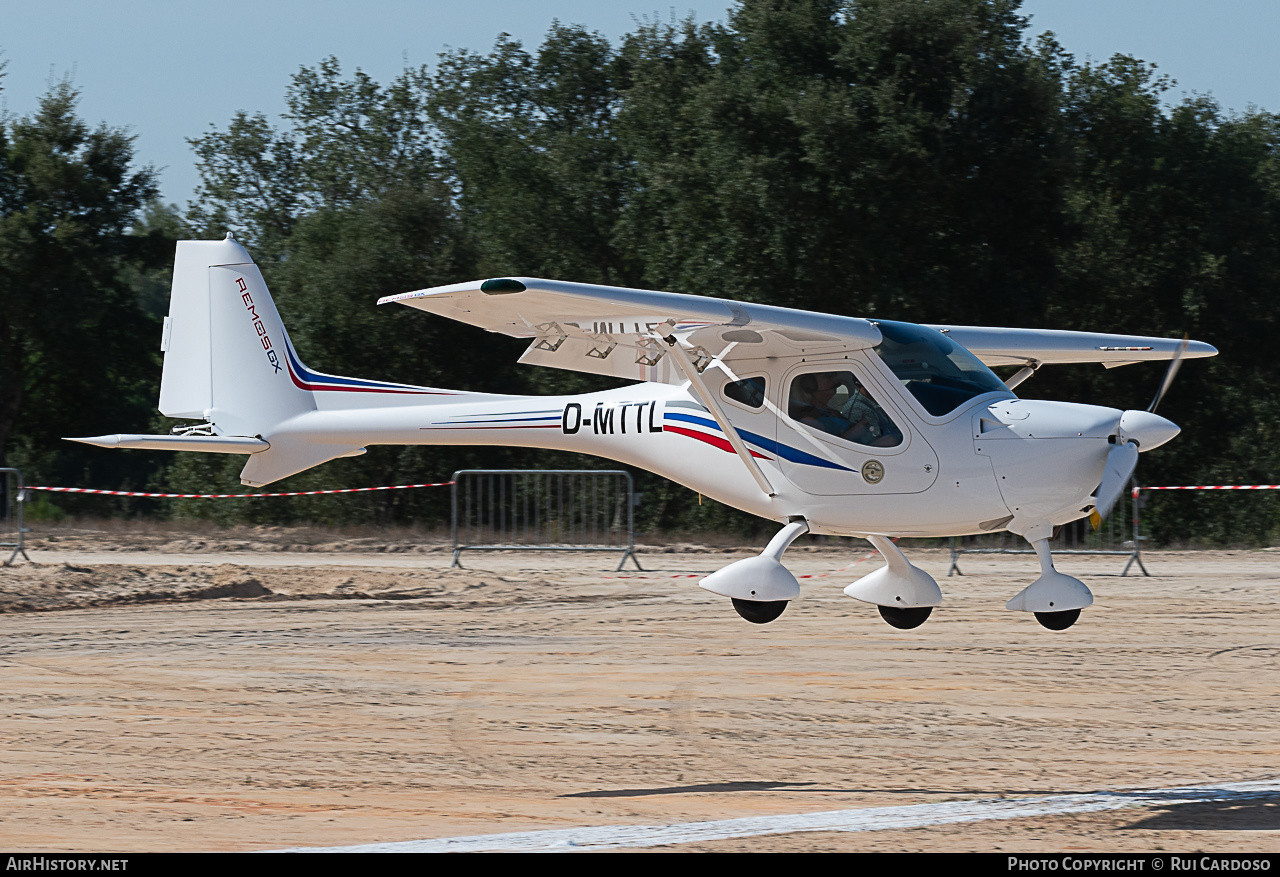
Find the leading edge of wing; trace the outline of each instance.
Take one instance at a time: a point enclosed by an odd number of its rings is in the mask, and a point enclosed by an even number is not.
[[[1106,365],[1118,365],[1153,360],[1167,360],[1174,357],[1183,344],[1183,339],[1044,329],[1028,329],[928,324],[973,353],[987,365],[1023,365],[1033,361],[1044,363],[1100,363]],[[1219,352],[1210,344],[1189,340],[1184,356],[1194,358],[1214,356]]]
[[[857,348],[873,346],[882,340],[878,329],[869,320],[703,296],[522,277],[467,282],[414,291],[381,298],[377,304],[400,303],[516,337],[533,337],[539,334],[537,327],[551,320],[654,323],[670,320],[677,322],[788,331],[840,341]],[[625,333],[645,334],[638,324]]]

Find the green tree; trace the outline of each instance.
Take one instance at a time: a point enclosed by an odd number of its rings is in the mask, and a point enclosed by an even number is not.
[[[196,165],[202,181],[186,218],[201,237],[219,238],[231,230],[261,257],[278,258],[298,216],[303,210],[302,181],[298,172],[295,139],[289,132],[277,132],[262,114],[249,114],[242,111],[236,114],[225,132],[214,129],[189,141],[196,155]]]
[[[140,210],[156,193],[154,170],[134,167],[133,138],[123,131],[102,125],[93,129],[76,115],[77,90],[67,81],[52,87],[31,117],[0,119],[0,464],[19,464],[33,477],[70,477],[79,482],[83,471],[110,471],[117,481],[138,465],[125,461],[105,462],[99,455],[60,441],[60,436],[80,434],[86,424],[105,423],[142,430],[158,390],[158,321],[144,314],[121,269],[156,254],[155,236],[128,234]]]
[[[1013,320],[1036,317],[1039,292],[1051,278],[1064,172],[1055,72],[1022,43],[1026,20],[1016,14],[1017,2],[892,0],[745,0],[724,27],[650,26],[628,39],[633,81],[620,116],[637,165],[638,185],[623,222],[627,239],[643,256],[649,285],[710,294],[727,294],[832,312],[955,321],[982,300]]]
[[[1067,81],[1063,105],[1073,147],[1075,170],[1067,196],[1067,220],[1076,232],[1058,248],[1060,285],[1047,313],[1051,324],[1082,329],[1173,336],[1186,333],[1219,346],[1220,356],[1186,366],[1159,411],[1185,427],[1179,439],[1142,461],[1137,477],[1148,484],[1274,482],[1280,475],[1280,394],[1275,361],[1259,354],[1276,334],[1280,308],[1272,291],[1280,281],[1280,203],[1277,177],[1280,119],[1263,111],[1227,116],[1210,98],[1189,98],[1168,109],[1160,101],[1172,83],[1138,60],[1119,55],[1103,64],[1078,68]],[[1262,541],[1275,534],[1280,517],[1269,497],[1234,495],[1229,503],[1216,496],[1170,497],[1166,494],[1151,503],[1146,519],[1158,540]],[[1042,391],[1048,396],[1126,407],[1146,407],[1161,376],[1155,369],[1134,367],[1107,372],[1094,368],[1047,375]]]
[[[608,40],[579,27],[554,24],[536,55],[503,35],[489,56],[459,50],[443,56],[432,86],[430,103],[469,236],[473,239],[482,275],[520,274],[626,286],[640,280],[639,265],[627,259],[614,243],[614,228],[631,187],[626,156],[613,127],[626,74]]]

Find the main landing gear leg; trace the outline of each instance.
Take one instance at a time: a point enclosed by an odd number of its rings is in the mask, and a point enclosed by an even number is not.
[[[942,594],[935,580],[925,572],[912,564],[891,540],[882,536],[871,535],[865,538],[886,558],[886,566],[876,570],[845,588],[843,593],[858,600],[877,605],[883,619],[893,627],[901,629],[911,629],[919,626],[927,620],[933,608],[941,603]]]
[[[1040,625],[1051,630],[1064,630],[1076,623],[1082,609],[1093,604],[1093,595],[1084,583],[1073,577],[1058,572],[1054,567],[1047,537],[1042,537],[1031,541],[1041,565],[1041,576],[1007,603],[1006,608],[1011,610],[1033,612]]]
[[[720,595],[730,597],[735,610],[747,621],[758,624],[771,622],[780,616],[789,602],[799,596],[800,588],[795,576],[780,563],[781,556],[795,539],[809,531],[808,523],[801,519],[791,521],[778,532],[759,556],[738,561],[712,574],[699,583],[700,587]]]

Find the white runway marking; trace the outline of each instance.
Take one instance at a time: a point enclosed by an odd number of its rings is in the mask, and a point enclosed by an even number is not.
[[[998,820],[1216,801],[1238,801],[1280,795],[1280,778],[1206,786],[1108,792],[1015,799],[991,799],[745,818],[666,825],[615,825],[442,838],[330,848],[292,850],[299,852],[487,852],[492,851],[557,852],[657,846],[786,833],[825,831],[874,831],[992,820]]]

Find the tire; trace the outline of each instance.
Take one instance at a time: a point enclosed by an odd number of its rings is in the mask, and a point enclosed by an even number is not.
[[[1059,631],[1068,629],[1077,621],[1081,613],[1080,609],[1052,612],[1038,612],[1034,613],[1037,621],[1044,627],[1050,630]]]
[[[894,628],[906,630],[915,628],[920,626],[930,617],[933,607],[900,608],[880,605],[879,611],[883,619]]]
[[[776,620],[786,608],[789,601],[753,601],[731,598],[733,607],[742,618],[754,624],[765,624]]]

